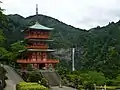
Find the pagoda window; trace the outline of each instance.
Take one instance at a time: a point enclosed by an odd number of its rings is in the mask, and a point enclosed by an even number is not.
[[[38,46],[39,44],[39,42],[35,42],[37,43]]]
[[[43,34],[44,36],[44,32],[42,32]]]
[[[47,57],[46,53],[43,53],[43,60],[46,60],[47,58]]]
[[[43,53],[43,56],[46,56],[46,53]]]
[[[44,35],[46,35],[46,32],[44,32]]]
[[[42,41],[40,45],[43,45]]]
[[[38,37],[40,34],[40,32],[37,32]]]
[[[37,33],[38,34],[40,34],[39,30]]]
[[[32,55],[32,59],[35,59],[35,57],[36,56]]]
[[[36,55],[35,51],[32,55],[32,60],[35,61],[36,61]]]
[[[38,36],[40,36],[41,32],[38,32]]]
[[[40,31],[37,31],[38,36],[40,33]]]
[[[32,55],[33,56],[36,54],[33,52]]]
[[[45,35],[45,32],[42,33]]]
[[[34,35],[34,32],[32,30],[32,35]]]
[[[44,43],[42,41],[40,45],[43,46],[44,46]]]
[[[36,31],[36,36],[38,33],[38,31]]]
[[[37,60],[41,60],[41,56],[40,52],[37,52]]]
[[[44,45],[45,45],[44,41],[43,44]]]
[[[33,32],[34,35],[36,35],[36,32]]]
[[[46,31],[45,33],[46,37],[48,34]]]
[[[32,60],[35,61],[36,61],[36,56],[32,56]]]
[[[41,46],[41,42],[37,43]]]
[[[41,35],[43,35],[43,32],[41,32]]]
[[[31,60],[32,59],[32,55],[30,55],[29,59]]]
[[[33,45],[36,46],[37,45],[34,41]]]
[[[39,52],[40,60],[42,57],[41,52]]]
[[[39,43],[38,41],[38,45],[41,45],[40,41]]]

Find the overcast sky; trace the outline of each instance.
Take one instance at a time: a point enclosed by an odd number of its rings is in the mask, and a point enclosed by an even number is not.
[[[3,13],[10,14],[19,14],[25,17],[27,17],[35,14],[35,10],[36,4],[38,4],[39,10],[39,14],[43,14],[49,16],[50,16],[59,20],[67,24],[80,28],[85,29],[89,29],[98,26],[98,25],[101,26],[107,25],[109,22],[113,21],[115,22],[119,20],[120,18],[120,0],[0,0],[4,3],[2,4],[0,4],[2,7],[3,8],[7,10]]]

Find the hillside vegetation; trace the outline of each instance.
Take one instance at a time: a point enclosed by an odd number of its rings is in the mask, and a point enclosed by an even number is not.
[[[5,33],[4,34],[4,35],[1,33],[2,36],[6,38],[5,42],[3,37],[2,41],[4,41],[4,44],[2,44],[7,51],[3,50],[3,48],[0,50],[5,51],[0,55],[4,54],[2,57],[3,59],[16,60],[16,57],[19,56],[18,51],[18,50],[22,48],[19,41],[24,39],[23,38],[24,34],[20,31],[22,30],[29,26],[34,24],[37,21],[35,20],[39,21],[39,23],[48,27],[51,27],[56,29],[52,31],[51,38],[55,40],[54,41],[53,43],[50,43],[50,47],[53,48],[54,48],[58,51],[54,53],[53,52],[54,57],[59,59],[62,61],[61,62],[58,66],[66,67],[69,69],[71,69],[71,47],[74,45],[76,49],[75,56],[75,68],[78,70],[94,70],[102,72],[108,77],[111,78],[115,78],[120,72],[120,25],[120,21],[119,21],[116,23],[113,22],[108,24],[108,25],[103,27],[99,27],[93,28],[88,31],[76,28],[72,26],[66,24],[51,17],[45,16],[46,15],[31,16],[25,18],[19,15],[16,14],[14,15],[3,16],[7,19],[3,20],[5,21],[4,25],[0,21],[0,27],[2,30],[0,31]],[[3,53],[7,53],[7,55],[6,55]],[[9,58],[12,54],[13,56]],[[1,37],[0,39],[1,41]],[[9,51],[9,55],[8,53]]]

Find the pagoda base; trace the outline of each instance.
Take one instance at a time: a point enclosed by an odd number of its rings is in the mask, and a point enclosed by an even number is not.
[[[17,60],[17,64],[18,62],[20,64],[22,69],[24,70],[28,68],[26,67],[30,64],[31,64],[33,69],[45,69],[54,68],[57,63],[59,63],[59,61],[57,60],[50,60],[42,61],[44,60],[39,61],[25,60]]]
[[[22,60],[17,60],[17,63],[21,63],[32,64],[38,64],[43,63],[48,64],[52,63],[51,64],[53,63],[54,64],[60,63],[58,62],[60,61],[51,59],[43,60],[39,60],[27,59],[20,59]]]

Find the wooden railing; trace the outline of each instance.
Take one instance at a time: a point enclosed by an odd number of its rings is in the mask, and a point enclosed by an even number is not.
[[[31,59],[20,59],[22,60],[17,60],[17,63],[27,63],[25,64],[29,63],[33,64],[34,63],[48,63],[46,64],[53,63],[59,63],[59,61],[58,60],[48,59],[46,61],[42,60],[37,60],[35,61]]]
[[[43,38],[48,39],[50,37],[46,35],[41,36],[43,35],[28,35],[30,36],[26,36],[24,37],[28,39],[29,38]]]
[[[29,48],[36,49],[47,49],[49,47],[46,45],[42,46],[26,46],[26,48],[28,48],[31,49]]]

